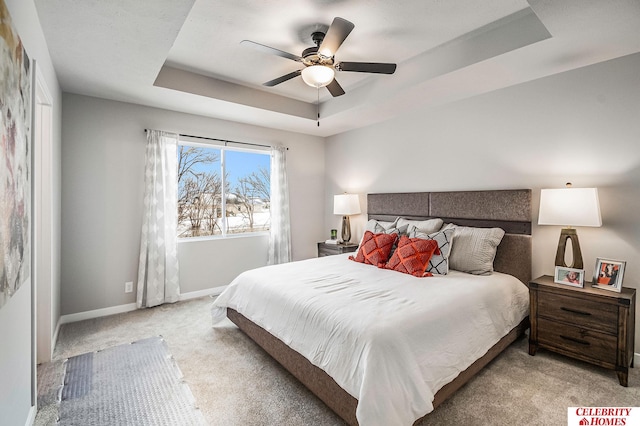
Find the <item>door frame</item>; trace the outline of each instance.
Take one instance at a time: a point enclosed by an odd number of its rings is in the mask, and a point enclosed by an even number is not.
[[[51,361],[54,347],[53,337],[55,332],[53,281],[53,176],[53,104],[51,95],[43,75],[34,61],[35,78],[34,87],[34,113],[33,124],[34,128],[33,159],[33,257],[33,272],[35,312],[35,364]]]

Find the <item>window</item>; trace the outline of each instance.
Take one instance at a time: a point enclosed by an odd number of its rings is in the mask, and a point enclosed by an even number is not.
[[[260,150],[223,147],[183,142],[178,145],[178,238],[184,238],[228,235],[268,231],[270,223],[270,153]]]

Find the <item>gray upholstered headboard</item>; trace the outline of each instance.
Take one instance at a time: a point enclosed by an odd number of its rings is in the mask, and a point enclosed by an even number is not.
[[[433,192],[368,194],[367,201],[369,219],[392,220],[399,216],[411,219],[442,218],[445,222],[464,226],[485,227],[501,227],[506,233],[498,248],[494,262],[494,269],[499,272],[511,274],[527,285],[531,277],[531,262],[532,256],[531,233],[531,189],[526,189],[512,190]]]

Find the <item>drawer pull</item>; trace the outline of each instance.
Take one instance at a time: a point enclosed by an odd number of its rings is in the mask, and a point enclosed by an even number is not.
[[[587,346],[590,346],[590,343],[586,341],[570,337],[566,336],[560,335],[561,338],[572,342]]]
[[[559,308],[564,311],[580,315],[587,316],[591,316],[592,314],[588,312],[581,311],[568,308],[564,307]]]

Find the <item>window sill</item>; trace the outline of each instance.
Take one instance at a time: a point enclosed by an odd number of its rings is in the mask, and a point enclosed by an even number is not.
[[[221,241],[229,239],[247,238],[251,238],[269,236],[269,232],[265,231],[260,232],[256,232],[235,234],[229,234],[225,236],[217,235],[210,236],[194,237],[178,238],[178,244],[185,243],[194,242],[211,241],[209,240]]]

